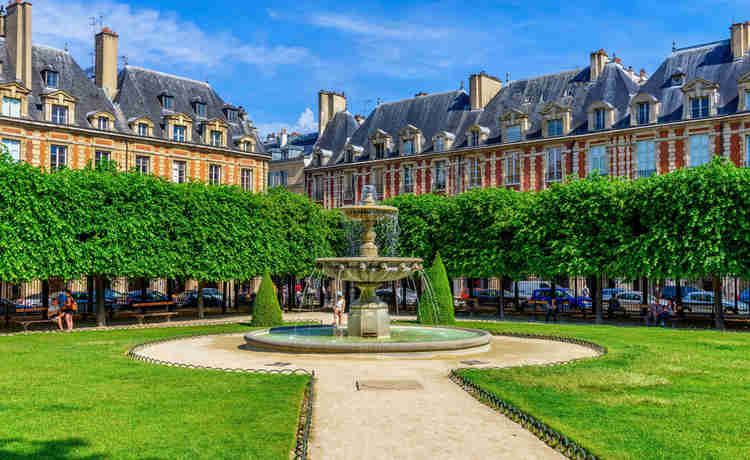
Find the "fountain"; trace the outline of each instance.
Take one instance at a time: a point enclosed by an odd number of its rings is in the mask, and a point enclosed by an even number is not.
[[[397,215],[398,209],[394,207],[378,205],[374,198],[374,186],[365,185],[362,192],[363,198],[360,204],[341,208],[342,212],[350,219],[361,222],[363,230],[362,243],[359,257],[320,258],[316,260],[317,269],[331,278],[354,282],[361,290],[360,298],[350,306],[347,331],[340,331],[334,326],[313,326],[283,327],[251,332],[245,335],[246,343],[255,347],[287,351],[330,352],[383,352],[461,350],[487,345],[491,336],[485,332],[458,328],[440,327],[391,326],[388,305],[379,299],[374,292],[382,283],[400,280],[422,270],[422,258],[379,257],[374,226],[379,220]]]

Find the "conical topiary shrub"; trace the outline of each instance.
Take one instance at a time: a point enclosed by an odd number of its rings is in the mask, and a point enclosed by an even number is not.
[[[260,287],[253,304],[253,314],[251,324],[253,326],[270,327],[283,325],[282,313],[275,291],[275,287],[268,272],[266,272],[263,277]]]
[[[433,263],[433,264],[426,272],[428,278],[432,289],[431,291],[425,286],[423,290],[423,294],[420,300],[417,315],[418,321],[422,324],[434,324],[449,325],[455,323],[453,298],[451,293],[446,270],[438,252]]]

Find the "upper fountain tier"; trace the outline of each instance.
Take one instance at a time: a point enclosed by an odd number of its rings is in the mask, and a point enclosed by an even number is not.
[[[406,277],[413,273],[422,269],[422,259],[414,258],[378,257],[378,249],[375,243],[374,225],[379,219],[398,215],[398,209],[394,207],[377,205],[374,198],[374,186],[364,186],[362,193],[363,197],[362,202],[358,205],[342,207],[342,211],[348,218],[360,221],[363,227],[363,243],[360,249],[361,257],[333,258],[316,259],[317,266],[328,276],[348,281],[372,284],[398,280]]]

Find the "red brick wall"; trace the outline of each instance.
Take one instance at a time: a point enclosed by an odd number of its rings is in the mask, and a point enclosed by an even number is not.
[[[417,164],[417,168],[415,176],[416,177],[414,187],[414,193],[418,195],[422,193],[421,188],[421,176],[422,178],[421,171],[421,166],[422,162],[418,160]]]
[[[532,188],[530,174],[531,164],[531,160],[528,156],[523,159],[522,173],[523,177],[522,190],[529,190]],[[525,152],[528,153],[530,152]]]
[[[542,167],[542,155],[538,154],[535,158],[535,190],[541,190],[543,186]]]
[[[396,163],[395,168],[396,168],[394,172],[394,183],[395,193],[398,194],[400,193],[400,178],[399,163]]]
[[[426,176],[425,181],[425,189],[424,193],[429,193],[431,190],[431,179],[432,181],[431,173],[430,160],[426,160],[425,164],[427,168],[425,171]]]
[[[496,184],[498,187],[503,185],[503,179],[502,159],[498,158],[495,163],[495,167],[496,169],[495,174],[495,178]]]
[[[684,139],[680,139],[675,142],[675,169],[685,168],[685,143]]]
[[[730,159],[736,166],[740,166],[741,158],[741,138],[739,134],[732,134],[730,138]]]

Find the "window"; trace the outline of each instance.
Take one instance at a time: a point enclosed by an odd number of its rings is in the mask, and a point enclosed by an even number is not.
[[[479,146],[480,144],[480,132],[478,131],[472,131],[471,134],[471,146]]]
[[[693,167],[708,163],[710,160],[709,143],[708,135],[694,135],[690,137],[689,151],[690,157],[690,167]]]
[[[195,111],[197,116],[200,117],[205,117],[206,115],[206,104],[204,103],[195,103]]]
[[[176,161],[176,160],[172,162],[172,181],[176,183],[184,183],[186,180],[186,162],[182,161]]]
[[[148,124],[144,123],[139,123],[138,126],[138,135],[143,136],[148,136],[149,134],[149,128]]]
[[[20,142],[15,140],[7,139],[3,139],[2,144],[5,149],[13,160],[17,162],[20,161]]]
[[[637,103],[637,123],[641,125],[644,124],[648,124],[650,120],[649,121],[650,110],[650,106],[648,102]]]
[[[247,152],[253,152],[253,143],[249,141],[245,141],[244,144],[244,151]]]
[[[316,201],[323,201],[323,190],[322,177],[317,175],[314,179],[313,186],[313,199]]]
[[[547,150],[547,180],[551,182],[552,181],[558,181],[562,180],[562,156],[560,148],[555,148]]]
[[[50,120],[54,123],[61,124],[67,124],[67,107],[58,105],[52,105],[51,112],[52,119]]]
[[[478,158],[471,158],[469,161],[469,188],[481,187],[481,169],[480,162]]]
[[[701,97],[691,98],[691,118],[700,118],[709,116],[709,99],[707,96]]]
[[[186,127],[182,125],[174,125],[173,128],[173,140],[183,142],[185,141],[185,137]]]
[[[50,167],[53,171],[61,169],[66,166],[67,162],[67,147],[63,146],[56,145],[52,145],[50,149]]]
[[[99,117],[98,118],[98,129],[103,130],[108,130],[109,120],[107,117],[101,116]]]
[[[608,173],[606,155],[606,151],[604,146],[594,146],[590,148],[589,155],[589,174],[607,175]]]
[[[442,136],[435,138],[435,142],[434,147],[435,152],[440,152],[444,151],[445,147],[445,140]]]
[[[434,188],[437,190],[445,190],[446,186],[446,172],[445,161],[435,161],[435,177]]]
[[[551,120],[547,122],[547,129],[548,133],[547,133],[549,137],[556,136],[562,136],[563,132],[562,127],[562,122],[561,118],[556,120]]]
[[[594,129],[597,130],[601,130],[605,129],[606,124],[605,121],[606,117],[606,113],[605,109],[596,109],[595,112],[595,125]]]
[[[57,88],[58,86],[58,72],[48,70],[46,71],[45,72],[45,83],[47,87],[52,88]]]
[[[280,185],[285,186],[287,185],[287,172],[282,170],[282,171],[279,172],[279,181]]]
[[[163,95],[162,98],[162,102],[163,108],[168,110],[172,110],[174,105],[174,100],[173,96]]]
[[[138,173],[145,174],[149,174],[150,166],[150,158],[146,156],[136,156],[136,169]]]
[[[379,144],[375,144],[375,157],[376,159],[380,159],[384,158],[385,154],[385,147],[383,143],[377,143]]]
[[[414,141],[412,140],[405,140],[404,143],[404,155],[410,155],[414,153]]]
[[[244,191],[253,191],[253,169],[242,168],[241,171],[241,186]]]
[[[746,90],[745,93],[745,109],[746,111],[750,111],[750,90]]]
[[[746,166],[750,167],[750,136],[746,136]]]
[[[405,166],[403,169],[403,193],[409,193],[413,192],[413,168],[410,166]]]
[[[212,131],[211,132],[211,145],[215,146],[219,146],[223,145],[222,140],[222,133],[223,132],[214,130]]]
[[[636,148],[637,158],[638,176],[639,178],[652,176],[656,171],[655,143],[652,141],[638,141]]]
[[[520,178],[519,169],[520,165],[518,153],[512,153],[503,158],[503,181],[505,185],[514,185],[520,183]]]
[[[109,162],[111,157],[111,152],[107,151],[96,151],[95,154],[95,166],[98,167],[103,163],[101,162]]]
[[[232,122],[237,120],[237,111],[232,109],[226,111],[228,121]]]
[[[519,142],[521,139],[521,125],[514,125],[508,127],[506,131],[507,137],[506,142]]]
[[[220,184],[221,182],[221,166],[219,165],[218,165],[213,164],[209,165],[209,183],[212,184]]]
[[[12,117],[21,117],[20,113],[21,103],[20,99],[4,97],[2,105],[2,115]]]

